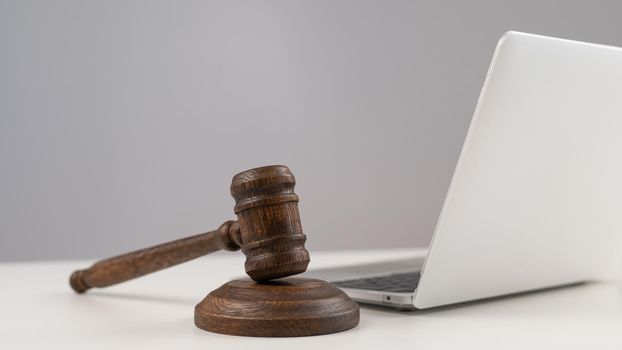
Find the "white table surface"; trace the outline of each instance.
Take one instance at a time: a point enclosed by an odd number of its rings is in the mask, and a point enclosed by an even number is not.
[[[243,275],[243,255],[239,253],[219,253],[106,289],[92,290],[83,295],[74,294],[67,284],[68,275],[75,269],[87,267],[94,261],[74,261],[11,263],[0,264],[0,349],[140,349],[262,349],[312,349],[317,350],[346,348],[367,349],[389,349],[393,348],[424,349],[622,349],[622,280],[614,280],[465,304],[428,311],[402,312],[375,307],[361,306],[361,322],[357,328],[337,334],[299,338],[256,338],[229,336],[209,333],[195,327],[193,323],[193,308],[206,294],[234,276]],[[422,250],[393,250],[389,251],[331,252],[312,252],[311,268],[420,255]]]

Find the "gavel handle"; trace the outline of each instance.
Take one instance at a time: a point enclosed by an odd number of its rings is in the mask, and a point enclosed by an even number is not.
[[[82,293],[93,287],[106,287],[126,281],[182,263],[219,250],[238,250],[240,246],[240,240],[239,225],[237,221],[226,221],[217,230],[185,238],[124,254],[97,262],[88,269],[74,271],[70,278],[70,286],[78,293]]]

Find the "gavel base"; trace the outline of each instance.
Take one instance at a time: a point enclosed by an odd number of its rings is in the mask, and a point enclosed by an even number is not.
[[[204,330],[216,333],[245,336],[273,337],[310,336],[344,331],[359,325],[359,306],[339,289],[328,283],[320,280],[300,278],[287,278],[279,280],[258,283],[248,279],[230,281],[207,295],[195,308],[195,325]]]

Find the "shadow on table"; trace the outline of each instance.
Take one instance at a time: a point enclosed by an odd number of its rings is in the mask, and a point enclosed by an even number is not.
[[[100,298],[104,298],[119,299],[140,301],[147,302],[153,302],[170,304],[185,305],[190,305],[194,307],[200,300],[194,300],[187,298],[178,298],[169,296],[159,295],[134,294],[126,293],[104,292],[97,292],[89,292],[90,296]]]

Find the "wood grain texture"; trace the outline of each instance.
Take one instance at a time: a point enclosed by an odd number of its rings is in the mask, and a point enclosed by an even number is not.
[[[78,293],[82,293],[93,287],[102,288],[123,282],[185,262],[221,249],[228,250],[239,250],[239,224],[235,221],[227,221],[216,230],[143,249],[99,261],[86,270],[75,271],[70,277],[70,286]]]
[[[245,265],[247,274],[256,281],[273,279],[297,274],[305,271],[310,260],[308,252],[304,246],[307,237],[303,234],[297,205],[298,197],[294,192],[295,178],[287,166],[273,165],[244,171],[234,176],[230,189],[236,203],[234,210],[238,217],[238,221],[227,221],[216,230],[128,253],[100,261],[87,269],[75,271],[70,277],[70,286],[78,293],[83,293],[93,287],[106,287],[126,281],[185,262],[221,249],[233,251],[241,248],[247,258]]]
[[[359,306],[344,293],[329,283],[318,280],[298,278],[276,279],[301,273],[305,271],[310,260],[309,254],[304,245],[307,237],[303,234],[298,205],[298,197],[294,192],[295,178],[286,166],[277,165],[253,169],[234,175],[230,189],[236,202],[234,210],[239,221],[228,221],[214,231],[147,248],[100,261],[87,269],[75,271],[70,278],[70,286],[80,294],[93,287],[106,287],[175,265],[221,249],[230,250],[241,249],[246,256],[245,268],[247,273],[253,280],[238,280],[227,283],[211,293],[195,307],[195,323],[199,328],[216,333],[250,336],[272,336],[276,337],[317,335],[338,332],[350,329],[359,324]]]
[[[310,259],[308,252],[304,246],[307,237],[303,234],[298,205],[299,197],[294,193],[295,177],[287,167],[278,165],[252,169],[238,174],[233,177],[231,188],[231,193],[237,202],[234,209],[237,216],[240,227],[242,245],[241,250],[246,256],[245,268],[246,272],[253,280],[260,281],[284,277],[301,273],[305,271]]]
[[[359,306],[344,293],[329,283],[315,279],[295,278],[287,278],[275,281],[257,282],[247,279],[230,281],[209,294],[195,308],[195,323],[197,327],[212,332],[231,335],[270,337],[285,337],[318,335],[344,331],[356,327],[359,322]]]

